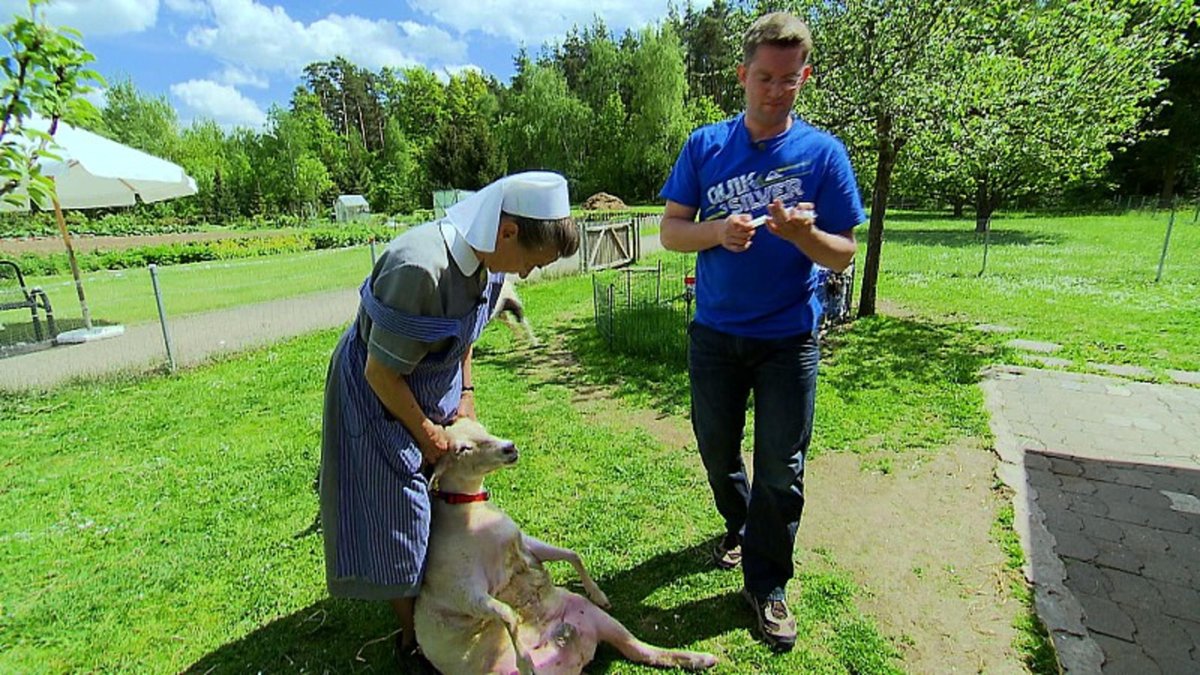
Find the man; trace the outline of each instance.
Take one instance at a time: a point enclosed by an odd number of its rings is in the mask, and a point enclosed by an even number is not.
[[[856,180],[842,143],[792,115],[796,95],[811,74],[812,34],[801,20],[784,12],[761,16],[746,32],[738,78],[746,94],[746,110],[737,117],[699,129],[690,136],[660,194],[667,201],[660,236],[666,249],[698,253],[696,315],[690,328],[689,351],[693,427],[717,508],[726,523],[726,533],[714,549],[715,564],[727,570],[742,565],[745,595],[757,617],[759,630],[767,645],[780,652],[792,649],[796,638],[795,620],[786,603],[786,584],[793,575],[792,550],[804,503],[803,484],[805,456],[811,439],[819,348],[816,335],[821,309],[816,293],[814,262],[839,272],[852,262],[857,247],[852,228],[865,220]],[[754,392],[754,480],[749,486],[740,450],[749,393]]]

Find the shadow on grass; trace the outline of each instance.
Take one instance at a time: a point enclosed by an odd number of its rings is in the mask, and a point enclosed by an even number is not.
[[[385,604],[327,598],[290,615],[275,620],[240,639],[220,647],[183,670],[188,673],[263,672],[397,672],[392,639],[379,640],[395,630],[396,622]],[[660,554],[628,570],[596,579],[614,604],[611,613],[641,639],[660,646],[677,647],[752,625],[751,616],[736,593],[722,594],[666,609],[648,605],[643,602],[659,588],[696,573],[713,570],[707,554],[715,539],[682,550]],[[614,648],[602,645],[587,672],[605,672],[622,658]]]
[[[885,229],[884,237],[887,242],[921,246],[963,248],[983,247],[985,235],[974,231],[973,224],[964,224],[964,230],[922,229]],[[1057,233],[1017,231],[993,227],[988,245],[994,247],[1007,247],[1063,244],[1067,238]]]
[[[275,620],[240,639],[222,646],[185,669],[185,673],[277,672],[397,672],[392,639],[374,640],[384,638],[397,627],[391,611],[384,603],[373,603],[327,598],[294,613]]]
[[[854,400],[857,392],[914,386],[976,383],[980,368],[1003,359],[1005,349],[995,336],[980,333],[963,324],[940,324],[926,321],[878,315],[858,320],[828,334],[822,344],[821,379],[826,385],[834,387],[845,400]],[[662,337],[678,343],[676,350],[654,357],[615,350],[599,335],[591,317],[581,317],[555,327],[567,350],[526,353],[486,353],[489,360],[546,384],[557,384],[571,389],[577,398],[614,395],[666,415],[688,415],[690,400],[685,333]]]
[[[903,382],[922,384],[971,384],[978,381],[980,369],[996,361],[1000,348],[993,337],[977,332],[962,324],[940,324],[888,316],[878,315],[857,320],[846,328],[830,334],[823,346],[821,377],[837,388],[843,397],[853,397],[854,392],[890,386]]]
[[[640,639],[656,646],[679,648],[738,629],[753,628],[753,616],[738,592],[726,592],[666,608],[646,604],[645,600],[659,589],[696,574],[731,574],[713,568],[710,552],[718,539],[713,538],[682,550],[660,554],[631,569],[597,581],[609,597],[613,607],[609,612]],[[608,672],[611,666],[623,659],[612,646],[604,646],[597,650],[596,658],[586,669],[591,673]]]
[[[690,402],[686,349],[686,332],[682,329],[659,337],[651,355],[643,354],[634,343],[629,353],[612,348],[598,332],[592,316],[574,318],[556,325],[553,330],[560,337],[565,348],[557,350],[544,348],[525,353],[477,350],[476,354],[500,366],[534,379],[540,383],[560,385],[569,388],[577,398],[588,398],[594,395],[615,395],[619,398],[632,398],[639,404],[667,414],[687,414]]]
[[[885,215],[885,229],[887,221],[902,222],[943,221],[960,221],[973,227],[974,221],[973,215],[955,216],[951,211],[912,211],[906,210],[900,211],[889,208]]]

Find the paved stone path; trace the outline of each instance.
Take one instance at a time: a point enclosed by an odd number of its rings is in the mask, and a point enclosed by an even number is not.
[[[1002,461],[1000,476],[1013,488],[1016,523],[1030,563],[1026,573],[1034,585],[1036,610],[1051,632],[1064,670],[1071,673],[1200,673],[1200,389],[1178,385],[1156,385],[1106,377],[1015,367],[991,368],[983,384]]]

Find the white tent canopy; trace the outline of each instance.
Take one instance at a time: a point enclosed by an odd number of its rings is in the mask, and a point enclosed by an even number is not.
[[[79,268],[61,209],[83,209],[135,205],[137,201],[152,202],[192,195],[198,191],[195,181],[178,165],[60,121],[46,150],[56,157],[40,156],[37,160],[42,174],[51,178],[54,184],[52,204],[38,204],[45,209],[53,207],[68,256],[80,304],[85,328],[61,334],[55,339],[59,342],[81,342],[120,334],[124,327],[110,326],[94,329],[85,297]],[[23,127],[49,133],[50,120],[34,115],[23,121]],[[29,197],[24,185],[15,193],[25,198],[19,206],[0,201],[0,210],[29,210]],[[16,135],[17,142],[41,144],[41,140]]]
[[[196,182],[178,165],[60,121],[49,151],[59,159],[42,157],[38,160],[43,174],[54,179],[59,204],[66,209],[83,209],[134,205],[139,198],[147,203],[191,195],[197,192]],[[25,121],[23,126],[48,133],[50,120],[33,115]],[[13,205],[5,205],[0,208],[13,211]],[[51,204],[38,205],[49,210]]]

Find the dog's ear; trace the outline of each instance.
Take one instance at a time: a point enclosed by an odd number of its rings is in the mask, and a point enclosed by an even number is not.
[[[429,483],[431,487],[436,484],[438,480],[457,460],[459,453],[468,448],[469,444],[461,440],[456,439],[452,439],[450,447],[446,453],[440,457],[434,465],[432,474]]]

